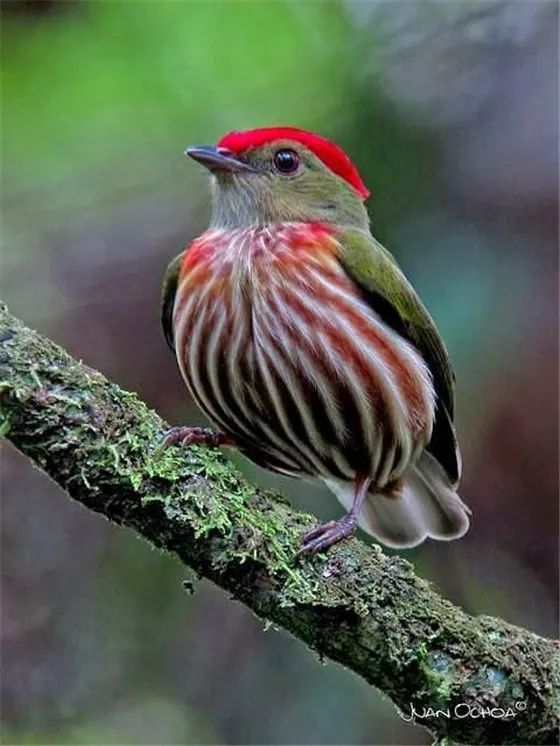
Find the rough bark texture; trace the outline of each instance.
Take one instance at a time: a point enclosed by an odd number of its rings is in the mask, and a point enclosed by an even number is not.
[[[343,542],[323,556],[294,561],[299,534],[314,523],[311,517],[295,512],[279,495],[254,488],[239,475],[219,450],[199,448],[156,450],[166,423],[142,402],[70,356],[58,346],[23,325],[0,306],[0,396],[3,434],[73,498],[116,523],[131,527],[159,548],[175,553],[199,575],[209,578],[266,620],[290,631],[314,650],[350,668],[387,694],[405,715],[414,707],[420,714],[428,707],[442,712],[415,719],[439,738],[448,738],[466,744],[557,744],[558,671],[557,644],[496,618],[470,616],[439,596],[402,558],[385,556],[378,546],[367,546],[355,539]]]

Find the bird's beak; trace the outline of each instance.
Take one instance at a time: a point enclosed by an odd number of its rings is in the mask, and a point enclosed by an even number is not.
[[[241,171],[248,172],[255,172],[257,170],[242,160],[234,153],[228,149],[215,146],[200,146],[191,146],[186,149],[185,154],[201,164],[211,171],[222,171],[237,172]]]

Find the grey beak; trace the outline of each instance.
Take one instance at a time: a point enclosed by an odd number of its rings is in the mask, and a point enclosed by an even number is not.
[[[186,149],[185,154],[201,164],[211,171],[222,171],[237,172],[241,171],[250,172],[256,172],[256,169],[240,159],[236,154],[227,149],[215,146],[190,146]]]

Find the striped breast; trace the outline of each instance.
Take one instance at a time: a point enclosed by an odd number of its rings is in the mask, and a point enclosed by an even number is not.
[[[379,488],[399,477],[428,441],[433,422],[434,396],[429,372],[415,348],[386,326],[361,297],[358,290],[339,264],[337,230],[326,225],[301,223],[230,231],[209,230],[193,243],[185,255],[173,312],[175,346],[181,371],[195,401],[215,425],[235,439],[241,449],[258,464],[283,473],[353,479],[357,474],[370,476]]]

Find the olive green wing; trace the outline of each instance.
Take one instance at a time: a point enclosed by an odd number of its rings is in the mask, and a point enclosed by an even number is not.
[[[432,374],[436,398],[436,410],[432,438],[427,448],[444,468],[453,484],[458,482],[460,474],[460,461],[453,422],[454,414],[454,373],[445,346],[429,313],[389,252],[369,234],[360,230],[347,230],[341,240],[341,251],[340,260],[344,268],[360,288],[365,300],[387,325],[413,344],[418,349]]]
[[[183,251],[168,265],[163,282],[161,298],[161,322],[166,340],[170,348],[174,351],[174,336],[172,324],[173,311],[177,289],[180,268],[186,251]]]

